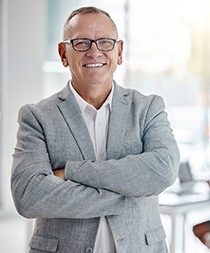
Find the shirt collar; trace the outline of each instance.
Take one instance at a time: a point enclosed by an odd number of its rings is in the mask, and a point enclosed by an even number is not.
[[[77,102],[79,106],[82,113],[82,115],[87,106],[92,107],[93,107],[93,106],[84,100],[77,92],[72,85],[71,81],[69,81],[69,85],[70,89],[74,95]],[[108,104],[111,112],[112,102],[113,94],[114,90],[114,86],[112,82],[112,88],[110,93],[105,101],[102,106],[103,107],[107,106]]]

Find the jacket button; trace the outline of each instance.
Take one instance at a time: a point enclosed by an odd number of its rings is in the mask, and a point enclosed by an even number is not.
[[[93,253],[93,248],[92,247],[88,247],[85,249],[85,253]]]

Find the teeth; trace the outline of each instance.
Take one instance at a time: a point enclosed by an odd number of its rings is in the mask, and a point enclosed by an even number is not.
[[[97,63],[95,64],[86,64],[85,66],[89,68],[101,67],[104,65],[101,63]]]

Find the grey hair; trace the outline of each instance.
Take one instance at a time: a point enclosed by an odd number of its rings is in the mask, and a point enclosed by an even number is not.
[[[65,36],[67,33],[68,28],[69,30],[69,23],[71,19],[75,16],[79,14],[93,14],[91,13],[99,14],[101,13],[107,16],[112,22],[116,31],[116,34],[118,38],[118,33],[116,24],[115,23],[111,17],[109,13],[103,10],[93,6],[88,6],[90,7],[82,7],[75,10],[71,12],[67,19],[66,20],[63,29],[63,35],[64,39],[66,39]]]

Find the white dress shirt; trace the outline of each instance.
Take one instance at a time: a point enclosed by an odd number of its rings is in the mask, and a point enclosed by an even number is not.
[[[106,148],[107,140],[108,126],[109,118],[111,110],[111,106],[114,87],[108,97],[98,111],[94,106],[93,106],[85,101],[75,90],[69,81],[71,91],[72,91],[81,110],[83,117],[88,129],[94,148],[97,161],[106,160]],[[105,216],[101,216],[95,242],[94,249],[94,253],[115,253],[115,246],[114,241],[110,227]]]

